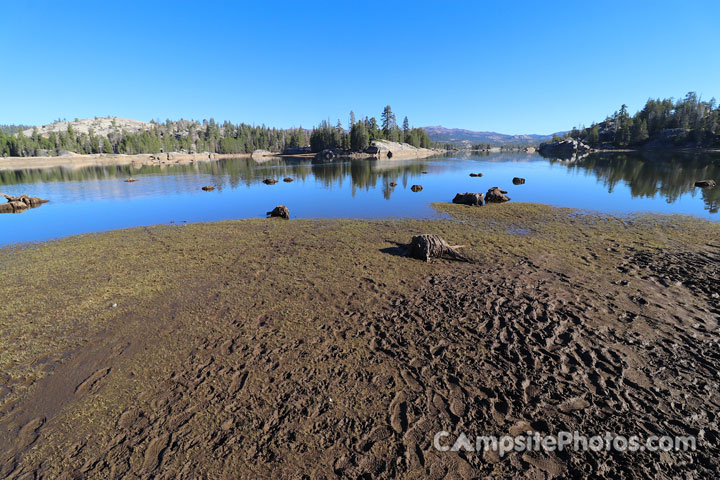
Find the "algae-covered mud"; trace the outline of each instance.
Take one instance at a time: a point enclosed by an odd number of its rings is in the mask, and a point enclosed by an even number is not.
[[[0,296],[0,476],[14,478],[388,478],[578,477],[621,478],[711,478],[718,470],[718,348],[720,225],[691,217],[651,216],[618,217],[530,204],[509,204],[475,207],[435,204],[448,218],[431,220],[249,220],[140,228],[72,237],[49,243],[0,250]],[[647,451],[586,450],[490,452],[446,449],[460,436],[558,434],[693,437],[695,450]],[[428,263],[404,257],[403,245],[419,233],[439,234],[472,261],[435,260]]]

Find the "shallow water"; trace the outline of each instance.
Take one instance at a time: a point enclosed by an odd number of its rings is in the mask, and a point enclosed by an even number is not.
[[[0,192],[17,195],[25,193],[52,201],[20,214],[0,214],[0,245],[20,242],[45,240],[75,234],[154,224],[211,221],[262,216],[278,204],[287,205],[293,218],[333,217],[379,218],[388,217],[432,217],[436,215],[429,203],[451,201],[456,192],[485,192],[492,186],[502,187],[514,201],[530,202],[624,214],[637,212],[678,213],[719,220],[720,188],[702,190],[693,186],[695,181],[708,178],[720,180],[720,155],[642,155],[632,154],[594,155],[574,163],[546,159],[536,154],[501,153],[488,155],[455,155],[408,161],[384,161],[362,160],[325,163],[273,160],[260,164],[246,158],[226,159],[194,165],[133,168],[128,166],[63,169],[0,171]],[[515,186],[511,180],[516,176],[527,178],[526,184]],[[264,185],[261,180],[270,177],[280,179],[276,185]],[[200,191],[202,185],[216,185],[215,192]],[[425,187],[415,194],[409,189],[415,183]],[[482,172],[483,178],[468,177],[470,172]],[[122,181],[131,175],[138,181],[132,184]],[[292,184],[281,181],[286,176],[294,178]]]

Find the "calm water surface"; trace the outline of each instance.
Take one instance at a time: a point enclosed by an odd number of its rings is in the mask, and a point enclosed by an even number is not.
[[[397,217],[432,217],[437,214],[430,206],[431,202],[452,200],[455,193],[468,191],[485,192],[491,187],[498,186],[508,191],[512,201],[534,202],[620,214],[639,212],[678,213],[719,220],[720,188],[705,190],[693,187],[694,181],[709,178],[720,181],[720,155],[646,155],[628,154],[594,155],[574,163],[547,159],[535,154],[501,154],[487,155],[456,155],[409,161],[384,161],[362,160],[325,163],[273,160],[260,164],[246,158],[228,159],[194,165],[133,168],[129,166],[36,170],[0,171],[0,192],[16,195],[24,193],[49,199],[50,203],[23,213],[0,215],[0,245],[20,242],[46,240],[76,234],[145,225],[260,217],[279,204],[288,205],[292,218],[343,217],[372,218]],[[526,185],[514,186],[511,181],[514,176],[526,177]],[[269,177],[280,179],[277,184],[268,186],[261,181]],[[412,184],[420,184],[425,188],[417,194],[410,191]],[[217,187],[213,192],[200,191],[200,187],[209,184]],[[483,172],[482,178],[468,177],[471,172]],[[137,179],[135,183],[123,182],[129,175]],[[294,178],[292,184],[281,181],[286,176]],[[390,181],[399,184],[392,189]]]

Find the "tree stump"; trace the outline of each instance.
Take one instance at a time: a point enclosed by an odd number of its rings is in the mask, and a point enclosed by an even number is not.
[[[469,260],[456,251],[457,247],[452,247],[443,239],[440,236],[432,234],[424,234],[413,237],[408,252],[408,256],[429,262],[431,258],[441,258],[445,256],[451,259],[459,261],[468,262]]]
[[[285,219],[289,219],[289,210],[286,206],[282,205],[280,205],[275,207],[272,211],[267,212],[266,215],[270,217],[277,217]]]
[[[411,187],[411,191],[416,192],[418,192],[423,190],[423,187],[420,185],[412,185]]]

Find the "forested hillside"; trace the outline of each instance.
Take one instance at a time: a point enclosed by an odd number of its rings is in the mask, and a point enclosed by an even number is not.
[[[133,154],[167,152],[174,151],[228,153],[250,153],[257,149],[279,152],[288,149],[310,145],[315,152],[328,148],[338,148],[356,151],[364,150],[372,140],[381,139],[408,143],[418,147],[430,147],[431,141],[422,129],[410,127],[406,116],[401,129],[397,124],[395,115],[390,106],[386,106],[381,116],[380,125],[374,117],[357,120],[351,111],[347,130],[340,121],[333,127],[326,120],[311,130],[296,128],[282,129],[225,122],[221,124],[212,119],[199,122],[185,120],[147,123],[115,118],[77,120],[69,122],[59,121],[42,127],[4,126],[0,129],[0,156],[52,156],[70,152],[81,154]]]
[[[669,99],[649,99],[644,107],[631,117],[625,104],[602,122],[581,129],[575,128],[564,136],[581,140],[594,148],[603,147],[615,148],[630,147],[701,147],[720,146],[720,110],[714,98],[709,101],[702,101],[695,92],[690,92],[683,98],[676,101]],[[560,140],[560,137],[554,137],[554,141]]]

